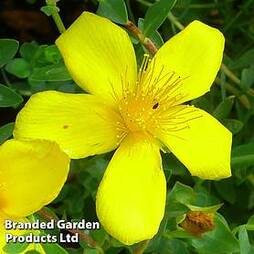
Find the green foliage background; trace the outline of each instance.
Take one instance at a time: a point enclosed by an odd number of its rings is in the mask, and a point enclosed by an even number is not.
[[[208,254],[254,254],[254,176],[253,172],[254,164],[254,0],[180,0],[176,1],[168,0],[162,0],[157,2],[146,0],[100,0],[87,0],[83,2],[89,11],[97,10],[98,14],[108,17],[118,24],[125,24],[128,19],[138,24],[144,35],[151,38],[158,47],[191,21],[197,19],[218,28],[224,33],[226,40],[225,56],[223,61],[224,66],[219,73],[216,81],[209,93],[191,103],[207,111],[213,115],[233,132],[232,169],[233,177],[220,181],[205,181],[191,176],[181,163],[171,154],[162,155],[168,186],[166,213],[158,235],[148,243],[144,253],[175,254],[189,254],[193,253]],[[42,45],[36,41],[21,43],[11,38],[0,40],[0,66],[1,70],[0,101],[1,120],[6,123],[0,127],[0,144],[11,137],[14,123],[7,120],[8,108],[13,108],[16,114],[28,98],[35,92],[49,90],[55,90],[73,93],[82,92],[73,82],[53,41],[49,41],[47,45]],[[112,154],[106,154],[73,161],[71,167],[71,174],[60,195],[49,207],[50,211],[60,218],[96,220],[95,205],[95,196],[97,188]],[[143,253],[136,250],[137,246],[126,247],[113,239],[102,229],[97,231],[87,232],[98,243],[98,248],[94,248],[81,241],[80,245],[45,248],[46,253],[69,253],[76,254],[81,253],[94,254],[104,252],[108,254],[127,253]],[[200,238],[192,236],[181,229],[178,225],[184,214],[195,206],[202,210],[222,203],[224,205],[219,209],[215,219],[216,226],[214,230],[205,234]],[[136,39],[132,37],[138,59],[140,63],[145,48]],[[41,10],[49,16],[60,9],[50,4]],[[18,253],[24,250],[25,246],[7,246],[6,250],[10,253]],[[67,0],[62,0],[58,2],[59,7],[69,4]],[[27,0],[31,5],[41,3],[35,0]],[[42,2],[41,7],[46,4]]]

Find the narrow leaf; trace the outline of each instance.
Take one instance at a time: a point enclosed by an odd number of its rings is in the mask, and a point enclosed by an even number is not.
[[[122,24],[126,24],[128,21],[128,15],[126,6],[124,0],[100,0],[99,2],[99,6],[97,12],[97,14],[108,18],[117,23]]]
[[[240,251],[240,254],[250,254],[251,245],[250,244],[248,235],[245,225],[244,225],[240,227],[239,234]]]
[[[144,36],[150,37],[161,25],[167,17],[167,16],[169,12],[174,6],[176,4],[177,0],[161,0],[151,5],[153,6],[150,6],[145,15],[144,22],[144,28],[143,33],[146,35]]]
[[[249,230],[254,231],[254,215],[252,215],[249,219],[246,225],[246,229]]]
[[[150,35],[150,39],[153,41],[157,48],[160,48],[164,43],[163,39],[159,32],[157,30],[155,31]],[[140,18],[138,21],[138,26],[141,31],[143,31],[143,27],[144,19]]]
[[[244,90],[248,90],[253,84],[254,86],[254,66],[249,67],[251,68],[247,68],[243,69],[242,73],[241,74],[241,82],[240,84],[243,89]]]
[[[254,59],[254,48],[253,48],[249,50],[244,53],[237,59],[235,59],[235,61],[229,65],[229,68],[232,69],[239,69],[249,67],[252,63],[253,65]]]
[[[236,98],[233,96],[231,96],[227,98],[218,105],[213,113],[213,116],[219,120],[221,120],[228,117],[230,113],[234,102],[234,98]]]
[[[231,131],[233,135],[238,133],[242,129],[244,125],[243,122],[240,121],[235,119],[224,119],[222,122],[225,126],[226,127]]]
[[[254,142],[252,142],[250,143],[238,146],[237,147],[233,149],[231,163],[233,167],[239,167],[239,166],[243,167],[247,167],[253,165],[254,165]]]

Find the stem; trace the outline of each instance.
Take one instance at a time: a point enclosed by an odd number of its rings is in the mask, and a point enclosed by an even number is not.
[[[134,34],[137,39],[143,44],[145,39],[145,37],[142,33],[140,29],[131,21],[128,21],[126,25],[123,26],[128,30],[133,34]]]
[[[147,37],[145,37],[145,36],[141,31],[133,22],[129,21],[128,21],[126,25],[124,25],[125,28],[133,34],[134,34],[136,38],[140,41],[149,52],[150,53],[153,55],[155,55],[155,54],[158,50],[154,43]]]
[[[241,85],[241,81],[240,80],[226,65],[222,63],[221,68],[221,69],[229,79],[235,83],[240,86]],[[254,90],[251,88],[249,88],[247,92],[250,96],[254,96]]]
[[[179,22],[177,18],[173,15],[171,11],[170,11],[168,15],[168,19],[180,30],[183,30],[184,28],[183,24]]]
[[[236,157],[232,157],[232,159],[231,164],[235,166],[239,165],[243,165],[241,164],[248,162],[253,162],[254,160],[254,155],[252,154],[249,154],[245,155]],[[254,183],[254,180],[252,176],[251,175],[249,179],[249,176],[247,179],[251,180],[252,183]]]
[[[66,30],[64,25],[58,12],[59,11],[55,11],[52,13],[52,17],[60,33],[66,32],[64,31]],[[52,6],[57,7],[56,0],[46,0],[46,4],[49,6]]]
[[[221,69],[229,79],[230,79],[235,83],[239,85],[240,85],[240,80],[227,66],[223,63],[222,62]]]
[[[71,233],[74,234],[78,234],[80,239],[87,243],[88,245],[89,246],[96,249],[101,253],[105,253],[104,252],[100,246],[98,245],[96,241],[87,234],[80,230],[76,229],[71,229],[73,230],[67,230]],[[41,209],[38,213],[40,216],[47,220],[50,220],[55,219],[51,214],[44,209]]]
[[[246,109],[250,109],[251,107],[251,105],[248,98],[245,94],[242,94],[238,89],[234,87],[230,84],[226,82],[225,83],[225,87],[227,91],[228,89],[228,91],[236,96],[237,96],[237,97],[241,103]],[[217,77],[215,80],[215,82],[217,85],[221,85],[222,81],[221,79]]]
[[[137,248],[134,250],[133,254],[143,254],[149,243],[149,240],[145,241],[144,241],[138,244]]]

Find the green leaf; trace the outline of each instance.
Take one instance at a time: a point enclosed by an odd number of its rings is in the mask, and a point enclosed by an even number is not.
[[[99,6],[97,12],[99,15],[106,17],[119,24],[126,24],[128,21],[128,15],[126,6],[124,0],[99,0]]]
[[[218,214],[215,218],[215,229],[206,233],[199,239],[193,239],[192,242],[193,247],[195,247],[199,253],[213,254],[218,253],[230,253],[239,251],[239,245],[237,240],[233,235],[229,229],[227,224],[225,222],[224,218]]]
[[[36,68],[33,71],[33,72],[29,78],[30,80],[35,81],[65,81],[70,80],[72,79],[68,71],[65,66],[61,63],[60,64],[56,64],[45,66],[46,67]]]
[[[46,47],[44,50],[44,55],[46,60],[50,63],[59,63],[62,58],[61,54],[59,50],[56,46],[57,45],[53,45]]]
[[[94,230],[90,232],[91,237],[98,243],[98,245],[102,246],[106,240],[108,235],[107,235],[106,231],[102,228],[98,229],[100,230]]]
[[[11,39],[0,39],[0,68],[10,61],[15,55],[17,52],[19,46],[19,42],[15,40]]]
[[[213,113],[213,116],[219,120],[220,120],[224,119],[228,117],[230,113],[231,112],[235,97],[234,96],[230,96],[221,102],[216,108]]]
[[[41,254],[41,253],[35,250],[30,250],[26,252],[24,253],[26,254]]]
[[[218,210],[224,205],[222,204],[218,204],[216,205],[204,207],[195,206],[191,205],[187,205],[188,208],[192,211],[198,211],[210,213],[214,213],[218,211],[216,210]]]
[[[3,249],[4,251],[5,252],[9,254],[15,254],[20,253],[26,250],[29,244],[30,243],[15,243],[11,242],[7,244],[6,244]]]
[[[84,248],[84,253],[87,254],[100,254],[100,251],[96,249],[88,248]]]
[[[59,245],[58,244],[46,243],[42,245],[43,250],[47,253],[45,254],[68,254],[68,252]]]
[[[4,143],[8,138],[12,136],[13,131],[14,127],[14,123],[9,123],[1,127],[0,128],[0,144]]]
[[[190,103],[196,107],[201,108],[204,110],[206,110],[208,112],[212,112],[213,110],[212,106],[210,102],[205,96],[202,96],[198,98],[193,100],[193,101]]]
[[[247,167],[253,165],[254,165],[254,142],[252,142],[250,143],[241,145],[234,148],[232,152],[232,156],[231,163],[232,167]]]
[[[254,59],[254,48],[251,49],[247,51],[243,54],[231,64],[229,66],[230,69],[239,69],[249,67],[252,63],[253,65]]]
[[[18,77],[19,78],[26,78],[30,75],[31,71],[30,65],[25,59],[21,58],[16,58],[12,60],[5,66],[6,71]]]
[[[161,237],[155,240],[158,240],[156,241],[153,239],[149,245],[147,251],[144,252],[146,253],[167,254],[190,254],[187,245],[184,241],[177,239],[169,239],[165,237]]]
[[[22,44],[19,51],[22,58],[23,58],[29,62],[32,61],[35,55],[39,48],[39,45],[38,44],[34,42],[31,42],[29,43],[26,42]]]
[[[214,195],[212,195],[210,190],[204,186],[200,185],[201,184],[196,184],[195,189],[195,202],[193,204],[200,207],[207,207],[220,202]]]
[[[164,43],[163,39],[158,31],[157,30],[153,32],[150,36],[150,38],[156,46],[158,48],[160,48]],[[138,21],[138,27],[142,32],[143,30],[143,23],[144,19],[140,18]]]
[[[245,90],[248,90],[254,83],[254,66],[249,67],[251,68],[247,68],[243,69],[242,73],[241,74],[241,84],[240,82],[241,87]]]
[[[53,5],[46,5],[48,6],[44,6],[40,8],[41,11],[48,16],[51,16],[55,13],[60,11],[60,10],[57,6]]]
[[[5,86],[0,84],[0,107],[8,107],[15,106],[23,102],[23,98],[18,94],[11,89]]]
[[[23,58],[24,58],[30,63],[33,68],[37,68],[44,67],[48,65],[50,65],[62,62],[62,57],[58,48],[54,45],[46,46],[48,45],[37,45],[34,43],[24,44],[24,49],[22,46],[22,51],[20,51],[21,54]]]
[[[167,17],[167,16],[169,12],[174,6],[176,4],[177,0],[161,0],[151,5],[153,6],[150,6],[145,15],[144,22],[144,27],[143,32],[145,36],[150,37],[161,25]]]
[[[164,233],[163,236],[167,237],[168,238],[181,238],[185,239],[184,238],[188,239],[193,238],[193,235],[190,234],[186,231],[179,227],[177,228],[180,228],[174,231],[169,230]]]
[[[246,229],[249,230],[254,231],[254,215],[250,217],[246,225]]]
[[[233,181],[230,180],[232,179],[224,179],[222,180],[213,182],[217,191],[223,199],[227,201],[232,204],[234,204],[236,200],[237,195],[235,186]]]
[[[175,218],[184,214],[188,212],[189,210],[189,208],[183,204],[177,202],[173,202],[169,201],[167,206],[166,207],[166,213],[169,218],[174,218],[175,220]]]
[[[240,121],[235,119],[224,119],[222,122],[224,126],[228,128],[232,133],[233,135],[238,133],[243,127],[244,126],[243,122]]]
[[[240,250],[240,254],[250,254],[251,246],[249,240],[248,234],[245,226],[243,225],[244,226],[240,226],[239,233],[238,232],[239,236]]]
[[[194,201],[195,195],[195,194],[192,188],[177,181],[172,190],[169,194],[168,198],[169,198],[171,202],[177,202],[181,203],[185,205],[190,204]]]

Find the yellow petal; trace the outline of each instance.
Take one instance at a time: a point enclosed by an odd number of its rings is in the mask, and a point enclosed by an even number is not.
[[[9,216],[18,217],[25,217],[37,211],[55,199],[59,193],[66,180],[69,169],[69,159],[67,155],[63,153],[55,143],[43,141],[22,142],[17,140],[9,140],[0,147],[0,209]]]
[[[6,230],[5,225],[5,220],[11,220],[14,222],[20,222],[24,223],[25,222],[29,222],[27,219],[23,218],[22,219],[12,218],[9,217],[0,210],[0,252],[1,254],[3,253],[1,252],[6,253],[2,251],[2,250],[7,243],[6,242],[6,234],[9,234],[17,236],[22,235],[24,235],[29,232],[26,230],[16,230],[12,229],[10,230]]]
[[[28,222],[28,220],[24,218],[22,219],[14,219],[16,220],[10,218],[6,215],[0,211],[0,254],[5,253],[2,249],[4,248],[7,243],[6,242],[6,234],[10,234],[18,236],[19,235],[23,235],[27,233],[29,232],[25,230],[6,230],[5,227],[5,220],[11,220],[17,222]]]
[[[154,75],[155,77],[169,75],[172,71],[181,77],[183,85],[178,87],[177,91],[179,95],[178,104],[198,97],[209,91],[220,67],[222,61],[224,46],[224,35],[218,30],[202,23],[198,21],[194,21],[185,28],[185,29],[173,37],[161,47],[155,56],[155,62]]]
[[[135,53],[131,42],[127,34],[124,30],[107,19],[88,12],[85,12],[57,39],[56,44],[60,50],[64,59],[66,65],[75,82],[82,88],[89,92],[100,96],[112,102],[113,98],[112,96],[113,92],[121,93],[123,82],[128,82],[129,86],[135,85],[137,71]]]
[[[160,125],[160,130],[156,134],[163,143],[169,147],[169,148],[187,168],[192,175],[207,179],[218,179],[231,176],[230,163],[230,159],[232,136],[231,132],[229,131],[213,117],[204,111],[190,106],[181,105],[174,108],[175,113]]]
[[[3,217],[1,211],[0,213],[0,253],[3,252],[2,249],[6,244],[5,237],[6,232],[5,229],[4,225],[5,217]]]
[[[123,142],[112,158],[106,171],[98,190],[96,204],[98,218],[109,234],[123,243],[129,245],[143,240],[150,239],[157,233],[159,226],[164,214],[165,201],[166,197],[166,183],[161,163],[161,159],[158,147],[149,140],[139,136],[129,136]]]
[[[14,132],[14,136],[19,139],[44,139],[57,142],[64,151],[72,158],[80,158],[95,154],[104,153],[113,150],[117,145],[117,130],[114,124],[116,123],[115,114],[110,108],[106,106],[101,102],[95,96],[86,94],[70,94],[51,91],[34,94],[18,115]]]
[[[18,235],[22,235],[27,233],[27,231],[19,230],[8,230],[8,232],[5,228],[5,220],[10,219],[9,217],[0,210],[0,253],[6,253],[3,250],[3,249],[6,244],[6,234]],[[27,222],[27,220],[25,219],[17,219],[19,220],[15,220],[15,222]]]

